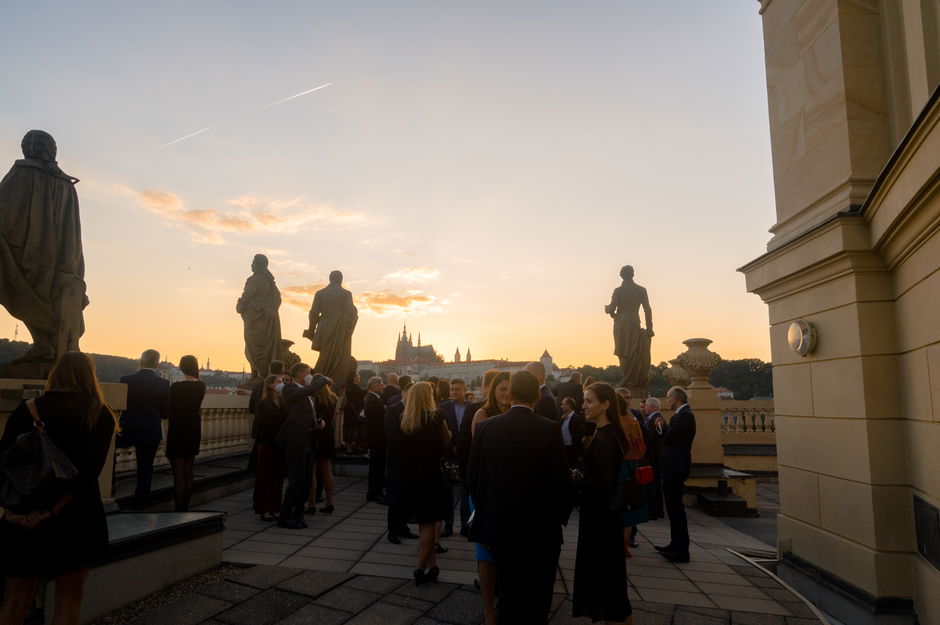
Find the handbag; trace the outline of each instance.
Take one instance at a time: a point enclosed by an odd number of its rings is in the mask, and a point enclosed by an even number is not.
[[[640,485],[652,484],[654,477],[653,469],[650,465],[646,464],[638,467],[634,473],[634,477]]]
[[[459,464],[447,461],[444,461],[443,468],[444,475],[450,484],[457,484],[460,479],[460,469]]]
[[[616,487],[608,499],[610,511],[622,513],[629,512],[646,506],[646,500],[641,485],[632,470],[623,447],[618,439],[618,444],[623,458],[618,475]]]
[[[34,430],[18,436],[13,446],[0,457],[0,506],[18,513],[49,509],[61,498],[63,482],[73,479],[79,472],[69,458],[49,437],[35,405],[35,401],[31,399],[25,403],[33,419]]]

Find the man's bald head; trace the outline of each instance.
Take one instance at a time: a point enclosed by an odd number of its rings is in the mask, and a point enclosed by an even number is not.
[[[535,362],[530,362],[525,366],[525,370],[533,374],[538,380],[540,385],[543,385],[545,382],[545,376],[546,374],[544,365],[540,362],[534,361]]]

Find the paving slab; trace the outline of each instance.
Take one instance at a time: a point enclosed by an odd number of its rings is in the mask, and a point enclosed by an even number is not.
[[[409,625],[422,615],[421,611],[383,602],[378,602],[370,606],[347,622],[350,625]]]
[[[230,625],[271,625],[303,607],[308,603],[308,599],[302,596],[274,589],[268,589],[253,597],[230,608],[214,617],[217,620]]]
[[[347,573],[319,571],[306,571],[277,584],[278,589],[313,598],[317,598],[336,587],[352,580],[355,576]]]
[[[246,600],[261,591],[251,586],[239,584],[226,580],[222,580],[202,587],[198,591],[200,594],[231,603],[237,603]]]
[[[134,620],[133,625],[195,625],[231,607],[231,603],[199,594],[192,594],[184,596],[169,603],[164,604]]]
[[[276,625],[339,625],[348,621],[353,615],[350,613],[337,610],[314,604],[308,604],[281,620],[276,622]]]
[[[260,589],[267,589],[303,572],[303,570],[294,568],[269,566],[254,566],[231,578],[230,581]]]
[[[361,590],[354,588],[340,586],[319,597],[315,602],[319,605],[356,614],[364,610],[364,609],[382,598],[381,594]]]
[[[456,590],[428,612],[428,616],[435,619],[456,625],[477,625],[483,620],[483,607],[480,595],[461,590]]]

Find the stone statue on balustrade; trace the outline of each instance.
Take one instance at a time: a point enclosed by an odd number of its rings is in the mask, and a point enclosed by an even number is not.
[[[646,289],[634,282],[634,269],[628,265],[621,268],[620,275],[623,281],[613,292],[610,304],[605,307],[605,312],[614,319],[613,330],[615,348],[614,353],[618,357],[623,376],[618,385],[645,393],[649,377],[651,339],[653,335],[652,314]],[[638,313],[641,305],[645,314],[645,328],[641,327]]]
[[[242,317],[244,325],[245,354],[251,368],[252,380],[266,376],[271,362],[280,356],[282,348],[281,329],[278,310],[281,304],[281,297],[273,275],[269,270],[267,257],[261,254],[256,254],[251,265],[252,275],[247,279],[242,296],[237,301],[236,310]]]
[[[22,321],[31,334],[33,343],[30,349],[12,364],[30,363],[17,368],[20,374],[34,367],[39,374],[25,377],[42,377],[41,368],[47,369],[65,352],[79,349],[79,340],[84,332],[83,310],[89,303],[86,292],[78,197],[75,186],[79,180],[61,171],[56,161],[57,147],[52,135],[40,130],[30,130],[21,142],[24,159],[17,160],[0,183],[0,302],[12,316]]]
[[[351,355],[352,336],[358,320],[358,312],[353,300],[351,292],[342,287],[343,274],[335,269],[329,276],[329,285],[316,292],[309,315],[309,328],[302,333],[304,337],[310,339],[312,350],[320,352],[313,370],[334,380],[338,390],[343,386],[353,361]]]

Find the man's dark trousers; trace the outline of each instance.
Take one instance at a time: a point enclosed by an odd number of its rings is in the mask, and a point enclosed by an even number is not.
[[[155,457],[160,443],[159,439],[158,441],[134,444],[136,458],[137,476],[136,486],[133,501],[134,509],[143,510],[146,505],[151,491]]]
[[[667,513],[669,517],[671,533],[671,550],[680,553],[688,553],[690,541],[689,537],[686,513],[683,501],[684,482],[688,476],[684,474],[663,473],[663,491]]]
[[[492,549],[496,562],[497,584],[497,620],[500,625],[541,625],[547,623],[552,601],[561,545],[542,542],[528,544],[502,545]]]
[[[371,499],[382,495],[386,484],[386,448],[384,444],[377,446],[370,446],[369,455],[368,490],[367,497]]]
[[[288,445],[284,447],[287,481],[287,485],[284,496],[280,516],[282,520],[292,519],[299,522],[303,520],[304,507],[309,493],[312,482],[310,452],[302,446],[296,445]]]

